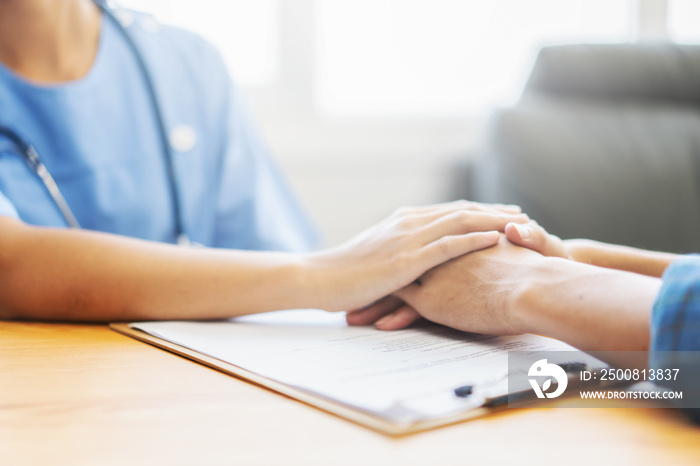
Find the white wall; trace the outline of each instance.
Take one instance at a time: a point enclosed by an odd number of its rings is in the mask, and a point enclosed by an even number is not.
[[[248,99],[263,134],[296,191],[320,227],[329,246],[347,239],[403,205],[418,205],[447,200],[446,174],[455,158],[468,156],[478,134],[478,125],[473,119],[461,118],[394,119],[370,118],[336,118],[320,115],[314,103],[315,38],[314,0],[296,0],[292,2],[278,1],[279,14],[280,56],[279,77],[266,88],[247,90]]]
[[[420,205],[448,200],[449,171],[455,158],[468,157],[477,135],[476,127],[468,122],[449,122],[392,126],[388,124],[348,124],[336,125],[326,122],[317,122],[313,125],[294,122],[278,125],[261,118],[266,138],[292,184],[324,233],[327,244],[336,244],[379,220],[401,205]]]

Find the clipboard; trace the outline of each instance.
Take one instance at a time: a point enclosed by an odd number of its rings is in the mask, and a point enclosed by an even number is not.
[[[401,435],[413,433],[482,416],[499,408],[482,407],[471,409],[457,415],[446,418],[420,421],[407,425],[394,423],[380,416],[358,410],[353,407],[337,401],[260,375],[225,361],[198,352],[144,332],[125,323],[113,323],[109,326],[117,332],[157,347],[237,378],[253,383],[294,399],[314,408],[316,408],[344,419],[387,435]]]
[[[166,338],[154,331],[145,331],[139,327],[167,328],[171,326],[200,326],[218,331],[224,326],[231,326],[232,321],[191,323],[179,322],[151,323],[117,323],[109,325],[115,331],[194,361],[227,374],[259,385],[352,422],[387,435],[404,435],[476,418],[505,408],[502,395],[493,397],[484,394],[460,401],[459,409],[449,412],[420,416],[401,407],[392,406],[385,409],[377,409],[361,406],[331,392],[305,385],[302,378],[295,383],[257,369],[254,364],[237,361],[237,356],[223,357],[210,349],[180,343],[177,337],[170,336]],[[376,347],[378,339],[392,338],[397,341],[419,338],[431,331],[422,328],[393,332],[383,332],[369,328],[360,331],[360,335],[369,335],[369,339]],[[265,317],[249,316],[242,318],[256,323],[260,329],[259,320],[274,319],[273,314],[301,312],[329,314],[323,311],[299,310],[259,315]],[[571,348],[555,340],[530,335],[521,337],[507,337],[514,341],[538,339],[547,340],[557,349]],[[469,343],[478,350],[490,347],[478,341]],[[438,343],[446,341],[449,345],[451,341],[449,337],[438,336]],[[457,341],[452,345],[460,351],[462,342]],[[440,326],[440,332],[457,332]],[[504,342],[511,341],[502,337],[486,337],[491,339],[502,338]],[[452,390],[460,385],[452,385],[446,388]],[[345,319],[342,315],[334,314],[335,318]],[[347,330],[358,332],[356,327]],[[378,332],[376,339],[371,332]]]

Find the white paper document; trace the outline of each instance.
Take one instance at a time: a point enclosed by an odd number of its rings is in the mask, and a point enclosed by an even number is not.
[[[343,314],[312,310],[292,310],[237,318],[226,321],[202,322],[155,322],[133,323],[129,326],[165,340],[236,366],[264,377],[399,423],[408,423],[426,419],[444,417],[482,404],[485,396],[506,394],[507,351],[570,351],[574,348],[555,340],[533,335],[498,337],[465,333],[429,323],[405,330],[388,332],[369,327],[348,327]],[[455,396],[454,389],[467,384],[482,388],[474,396],[463,398]]]

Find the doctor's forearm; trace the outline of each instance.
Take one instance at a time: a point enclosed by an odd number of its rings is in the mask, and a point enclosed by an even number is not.
[[[495,208],[462,201],[400,210],[342,245],[322,252],[300,255],[283,253],[210,249],[190,249],[96,232],[34,227],[8,217],[0,217],[0,318],[100,321],[148,319],[209,319],[292,308],[309,307],[334,311],[361,308],[411,283],[428,270],[453,258],[497,244],[505,224],[528,221],[527,217],[513,212],[507,206]]]
[[[290,254],[180,248],[172,246],[92,232],[48,229],[31,227],[10,219],[1,219],[0,258],[0,318],[85,321],[106,321],[152,319],[207,319],[304,306],[320,306],[324,304],[313,290],[322,286],[313,282],[318,275],[308,273],[303,257]]]

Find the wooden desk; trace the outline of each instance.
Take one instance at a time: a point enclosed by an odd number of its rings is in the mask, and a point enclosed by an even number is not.
[[[387,437],[254,385],[238,380],[116,333],[103,326],[17,323],[0,322],[0,465],[118,465],[127,464],[347,465],[556,464],[558,458],[566,459],[566,464],[700,464],[700,428],[691,425],[675,410],[643,408],[569,409],[510,409],[495,415],[402,438]]]

